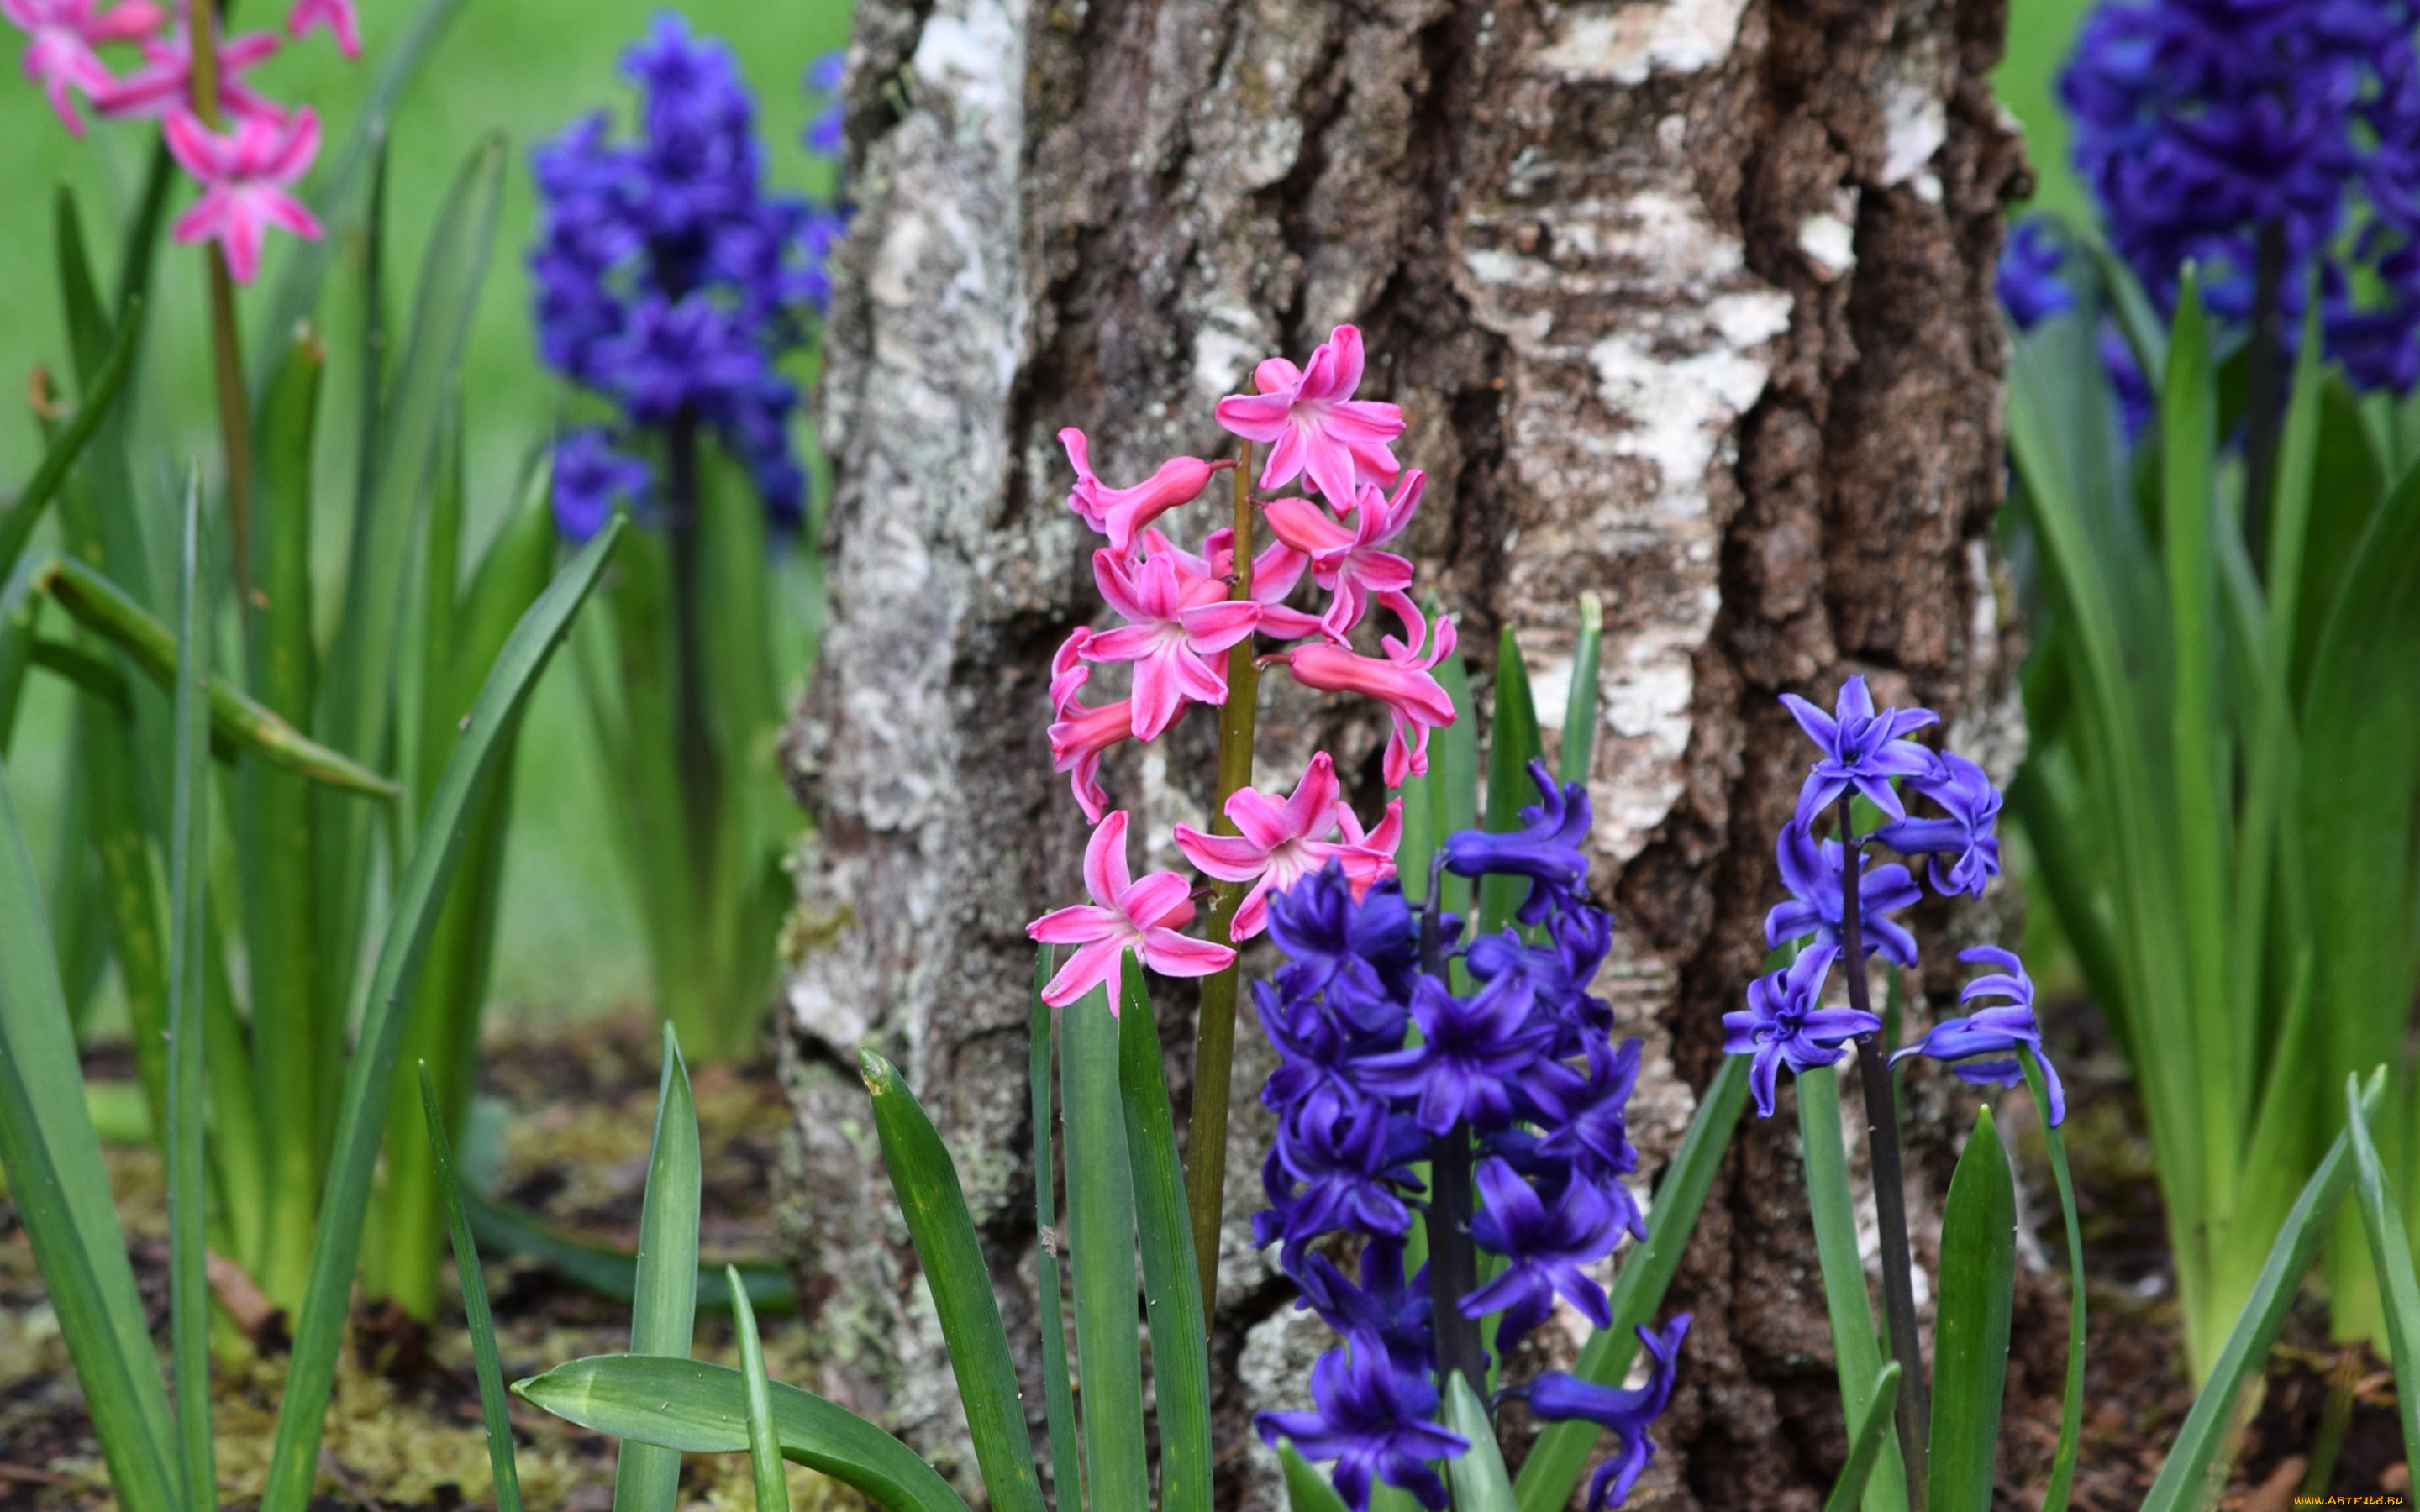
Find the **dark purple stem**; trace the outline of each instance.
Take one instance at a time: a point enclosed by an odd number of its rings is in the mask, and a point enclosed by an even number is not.
[[[1452,1374],[1462,1373],[1476,1394],[1485,1397],[1484,1354],[1478,1321],[1463,1315],[1461,1303],[1478,1285],[1475,1244],[1472,1234],[1474,1165],[1468,1123],[1459,1120],[1449,1133],[1432,1139],[1429,1204],[1426,1219],[1429,1248],[1428,1267],[1440,1390],[1449,1388]],[[1434,875],[1422,918],[1422,965],[1428,973],[1444,980],[1446,969],[1437,889]]]

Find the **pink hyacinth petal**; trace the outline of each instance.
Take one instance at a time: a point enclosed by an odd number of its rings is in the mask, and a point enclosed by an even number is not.
[[[288,35],[299,39],[315,25],[325,24],[332,33],[342,54],[349,61],[358,59],[361,50],[358,23],[352,0],[297,0],[288,13],[286,24]]]
[[[1110,909],[1092,904],[1078,904],[1057,909],[1028,925],[1029,937],[1040,943],[1056,944],[1078,944],[1103,937],[1118,924],[1120,917]]]
[[[1285,801],[1280,817],[1288,834],[1314,838],[1329,829],[1340,791],[1332,759],[1326,750],[1315,753],[1293,795]],[[1234,815],[1232,801],[1229,814]]]
[[[1156,928],[1144,931],[1140,951],[1146,964],[1166,977],[1195,978],[1212,975],[1233,964],[1236,955],[1233,949],[1183,935],[1171,929]]]
[[[1132,885],[1126,856],[1126,841],[1129,820],[1126,810],[1114,810],[1097,826],[1087,846],[1083,865],[1083,877],[1087,890],[1095,903],[1108,909],[1116,907],[1118,898]]]
[[[1174,872],[1158,872],[1142,878],[1120,895],[1115,907],[1138,928],[1178,927],[1190,920],[1195,911],[1190,889],[1184,878]]]
[[[1196,869],[1218,881],[1242,882],[1258,877],[1266,867],[1267,848],[1244,836],[1225,836],[1202,831],[1183,823],[1174,827],[1174,840],[1178,849]]]
[[[1261,393],[1229,396],[1218,401],[1214,412],[1222,427],[1244,439],[1259,442],[1274,441],[1286,427],[1291,400],[1283,394]]]
[[[1302,472],[1307,459],[1307,440],[1301,428],[1289,421],[1279,431],[1272,441],[1259,485],[1264,489],[1278,487]]]
[[[1254,387],[1259,394],[1273,395],[1299,388],[1304,378],[1304,371],[1283,356],[1262,360],[1254,368]]]
[[[1277,539],[1305,555],[1307,560],[1314,563],[1322,555],[1349,549],[1357,540],[1357,532],[1335,518],[1328,511],[1304,498],[1287,497],[1267,501],[1261,507]]]
[[[267,231],[258,207],[249,195],[230,194],[223,227],[216,238],[225,258],[229,274],[238,285],[249,285],[256,275]]]
[[[1238,943],[1257,937],[1264,932],[1267,924],[1268,898],[1271,888],[1270,877],[1264,876],[1248,893],[1239,905],[1231,925],[1231,937]]]
[[[277,193],[264,192],[259,202],[263,217],[268,223],[305,239],[318,239],[322,234],[321,224],[305,206],[292,196]]]
[[[1185,704],[1185,697],[1173,658],[1162,656],[1150,656],[1134,662],[1131,705],[1132,733],[1136,739],[1146,742],[1156,740],[1173,722]]]
[[[1223,707],[1229,692],[1224,662],[1208,660],[1179,648],[1164,657],[1173,674],[1176,685],[1185,701]]]
[[[1199,652],[1223,651],[1250,636],[1262,616],[1263,607],[1253,599],[1227,600],[1184,609],[1178,617],[1192,648]]]
[[[84,33],[87,42],[97,45],[135,40],[158,31],[167,21],[165,10],[147,0],[127,0],[90,19]]]
[[[1264,853],[1273,850],[1300,832],[1289,822],[1288,806],[1249,786],[1231,795],[1225,808],[1226,816],[1235,825],[1242,838],[1250,841]]]
[[[1045,1004],[1055,1009],[1063,1009],[1117,977],[1128,942],[1122,938],[1097,940],[1083,946],[1068,958],[1046,987],[1042,995]],[[1108,995],[1113,1017],[1118,1011],[1120,994],[1112,990]]]
[[[1145,623],[1119,626],[1093,634],[1080,654],[1085,660],[1095,662],[1121,662],[1144,660],[1154,655],[1164,642],[1164,634],[1157,624]]]

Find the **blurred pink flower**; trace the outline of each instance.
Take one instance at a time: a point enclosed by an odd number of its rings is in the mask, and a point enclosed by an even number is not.
[[[1435,623],[1435,643],[1425,655],[1419,649],[1428,634],[1425,619],[1404,594],[1383,594],[1383,601],[1404,620],[1409,638],[1382,637],[1383,658],[1357,655],[1331,643],[1315,642],[1268,659],[1285,663],[1296,682],[1320,690],[1361,693],[1386,703],[1393,714],[1393,728],[1383,760],[1383,778],[1389,786],[1400,786],[1406,778],[1428,770],[1426,751],[1429,731],[1454,723],[1452,702],[1429,671],[1456,648],[1452,622],[1441,616]]]
[[[359,59],[361,48],[358,25],[353,0],[296,0],[287,17],[286,29],[290,37],[300,39],[316,24],[326,24],[342,54],[349,61]]]
[[[1107,984],[1112,1015],[1120,1010],[1119,970],[1126,951],[1133,949],[1146,965],[1170,977],[1203,977],[1223,969],[1234,960],[1233,949],[1176,933],[1196,913],[1187,883],[1174,872],[1161,872],[1132,881],[1126,858],[1127,812],[1116,810],[1100,822],[1087,846],[1082,875],[1093,903],[1069,906],[1047,914],[1029,925],[1029,936],[1040,943],[1078,946],[1045,988],[1042,999],[1052,1008],[1065,1008],[1097,986]]]
[[[1392,868],[1392,841],[1400,832],[1400,804],[1392,808],[1377,837],[1365,837],[1348,805],[1342,804],[1331,756],[1316,752],[1295,792],[1282,802],[1248,786],[1230,796],[1224,811],[1239,831],[1232,836],[1208,833],[1183,823],[1173,828],[1176,846],[1195,867],[1213,878],[1229,883],[1253,882],[1233,919],[1233,937],[1238,941],[1253,937],[1265,929],[1268,894],[1287,890],[1304,877],[1319,872],[1332,857],[1342,863],[1357,897]],[[1349,840],[1342,844],[1328,839],[1343,825]]]
[[[1399,534],[1419,508],[1426,478],[1417,468],[1405,473],[1391,499],[1373,485],[1363,484],[1352,525],[1345,525],[1306,498],[1275,499],[1263,506],[1273,533],[1283,543],[1305,554],[1315,583],[1334,594],[1327,611],[1315,623],[1319,631],[1341,646],[1366,614],[1372,594],[1401,593],[1413,583],[1414,566],[1407,559],[1376,548]]]
[[[1133,663],[1132,732],[1138,740],[1155,740],[1177,717],[1187,701],[1222,705],[1228,693],[1225,666],[1214,656],[1249,637],[1262,615],[1262,606],[1251,600],[1229,600],[1226,583],[1202,571],[1186,571],[1187,560],[1180,552],[1159,552],[1136,563],[1110,549],[1094,552],[1095,581],[1109,607],[1130,623],[1092,636],[1080,655],[1088,661]]]
[[[1165,461],[1145,482],[1125,488],[1112,488],[1102,483],[1090,469],[1088,441],[1081,429],[1067,427],[1058,434],[1078,477],[1068,500],[1070,508],[1094,529],[1108,534],[1111,549],[1122,556],[1131,553],[1137,534],[1156,517],[1199,496],[1214,474],[1235,465],[1231,459],[1213,462],[1181,456]]]
[[[213,134],[188,112],[170,115],[165,127],[166,141],[176,161],[205,186],[200,199],[173,227],[179,242],[219,241],[231,274],[240,283],[249,283],[256,274],[267,228],[273,225],[310,239],[322,234],[318,220],[286,190],[306,172],[320,145],[317,114],[307,105],[281,123],[256,117],[240,120],[229,135]]]
[[[149,39],[142,45],[147,65],[92,98],[97,110],[109,116],[170,116],[194,110],[191,95],[192,48],[188,30],[180,24],[163,38]],[[276,104],[251,91],[240,75],[275,53],[281,43],[272,32],[256,32],[220,38],[217,48],[219,107],[230,124],[253,120],[282,122],[287,113]]]
[[[1361,333],[1355,326],[1342,325],[1314,351],[1307,366],[1299,369],[1282,357],[1260,363],[1253,375],[1257,393],[1221,398],[1215,412],[1220,424],[1234,435],[1271,446],[1258,486],[1267,490],[1304,474],[1339,515],[1352,509],[1362,478],[1390,486],[1400,471],[1388,444],[1405,429],[1401,409],[1393,404],[1352,399],[1365,370]]]
[[[30,36],[22,64],[25,77],[40,84],[54,111],[72,134],[82,137],[85,124],[72,100],[77,90],[96,100],[116,86],[116,80],[94,51],[100,46],[138,39],[159,29],[165,13],[147,0],[128,0],[104,11],[92,0],[0,0],[0,16]]]

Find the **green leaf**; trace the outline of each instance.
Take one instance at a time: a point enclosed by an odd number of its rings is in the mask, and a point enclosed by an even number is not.
[[[745,1288],[736,1269],[726,1266],[726,1284],[737,1302],[734,1314],[745,1386],[749,1446],[757,1512],[789,1512],[790,1501],[761,1344],[754,1317],[746,1300]]]
[[[746,1385],[738,1370],[699,1362],[631,1355],[607,1355],[574,1361],[516,1384],[515,1392],[535,1406],[581,1427],[682,1453],[739,1453],[748,1449]],[[966,1512],[966,1504],[918,1454],[861,1417],[800,1389],[774,1381],[769,1388],[773,1414],[784,1457],[847,1484],[887,1512]]]
[[[2042,1126],[2065,1224],[2071,1273],[2071,1321],[2060,1427],[2050,1477],[2039,1512],[2066,1512],[2079,1445],[2085,1376],[2086,1330],[2086,1282],[2077,1206],[2061,1129],[2053,1123],[2048,1089],[2040,1062],[2030,1050],[2020,1050],[2018,1058]]]
[[[198,475],[189,475],[185,490],[179,562],[179,622],[176,645],[175,725],[170,871],[169,1070],[166,1157],[170,1237],[170,1326],[180,1462],[187,1512],[204,1512],[218,1505],[210,1412],[207,1257],[208,1187],[204,951],[209,933],[207,900],[209,767],[205,687],[209,654],[207,592],[199,580],[200,500]]]
[[[163,687],[173,687],[177,659],[175,637],[121,587],[73,556],[60,556],[38,569],[36,583],[82,625],[114,643],[143,672]],[[311,740],[236,687],[215,679],[208,687],[212,733],[324,785],[391,800],[400,793],[397,785],[339,752]]]
[[[2014,1184],[1989,1105],[1983,1107],[1953,1174],[1944,1213],[1935,1342],[1928,1506],[1935,1512],[1990,1512],[2013,1304],[2016,1216]]]
[[[2403,1218],[2368,1129],[2357,1075],[2348,1075],[2346,1088],[2347,1129],[2355,1161],[2359,1205],[2372,1260],[2376,1266],[2390,1353],[2396,1375],[2397,1413],[2410,1462],[2420,1462],[2420,1280],[2415,1280],[2412,1253]]]
[[[1602,601],[1594,592],[1584,592],[1579,600],[1579,629],[1562,728],[1558,777],[1562,783],[1586,782],[1590,776],[1594,738],[1603,619]]]
[[[1064,1512],[1078,1512],[1082,1476],[1067,1352],[1059,1251],[1059,1218],[1053,1188],[1053,1105],[1051,1088],[1053,1013],[1041,995],[1052,973],[1052,949],[1045,944],[1037,947],[1030,1010],[1029,1079],[1036,1203],[1038,1302],[1047,1423],[1056,1504]]]
[[[1432,671],[1455,708],[1454,723],[1432,733],[1430,785],[1435,817],[1433,831],[1440,846],[1448,836],[1478,825],[1479,732],[1466,663],[1459,653],[1445,657]],[[1448,872],[1438,880],[1440,905],[1446,912],[1468,918],[1473,881]]]
[[[688,1358],[693,1344],[702,1165],[697,1121],[687,1071],[672,1026],[665,1024],[660,1031],[663,1059],[658,1108],[642,1212],[631,1332],[632,1353],[671,1358]],[[672,1512],[677,1504],[678,1456],[656,1444],[624,1444],[616,1468],[613,1512]]]
[[[1571,1368],[1577,1379],[1606,1385],[1619,1385],[1639,1348],[1636,1328],[1651,1320],[1659,1310],[1748,1095],[1748,1058],[1728,1056],[1699,1099],[1696,1112],[1652,1197],[1647,1241],[1629,1252],[1608,1297],[1613,1326],[1594,1332]],[[1521,1512],[1561,1512],[1584,1476],[1599,1432],[1594,1424],[1554,1424],[1540,1434],[1516,1480]]]
[[[1212,1512],[1213,1453],[1206,1328],[1181,1163],[1178,1158],[1159,1038],[1140,964],[1130,953],[1125,960],[1124,1010],[1119,1022],[1120,1073],[1151,1336],[1155,1400],[1161,1447],[1161,1512]]]
[[[1887,1362],[1876,1379],[1874,1393],[1862,1417],[1855,1420],[1849,1433],[1851,1447],[1848,1461],[1824,1504],[1824,1512],[1854,1512],[1862,1503],[1867,1486],[1888,1441],[1900,1371],[1898,1362]]]
[[[2288,1213],[2252,1289],[2247,1306],[2237,1319],[2142,1505],[2141,1512],[2190,1512],[2221,1489],[2215,1482],[2224,1473],[2221,1456],[2242,1384],[2257,1373],[2297,1293],[2352,1174],[2348,1132],[2338,1134]],[[2372,1115],[2381,1098],[2385,1080],[2382,1071],[2371,1077],[2361,1098],[2363,1118]]]
[[[423,1111],[449,1228],[480,1395],[498,1512],[521,1512],[516,1449],[509,1424],[508,1404],[479,1255],[463,1207],[437,1090],[425,1064],[417,1067]]]
[[[571,560],[523,619],[499,658],[439,783],[418,842],[399,881],[347,1074],[317,1238],[262,1504],[265,1512],[302,1512],[316,1473],[323,1412],[333,1386],[348,1297],[359,1258],[362,1228],[407,1005],[416,985],[420,964],[461,850],[463,816],[497,774],[497,754],[507,747],[530,693],[619,541],[623,525],[610,524]]]
[[[918,1253],[939,1322],[983,1479],[993,1506],[1003,1512],[1038,1512],[1044,1506],[1014,1368],[997,1301],[953,1159],[926,1115],[886,1058],[868,1049],[861,1054],[861,1074],[872,1100],[874,1119],[894,1195]]]
[[[549,1229],[535,1213],[473,1189],[465,1189],[461,1196],[472,1230],[480,1242],[499,1252],[538,1260],[570,1282],[603,1296],[628,1303],[636,1296],[636,1257],[628,1252],[572,1240]],[[746,1262],[737,1266],[752,1307],[762,1316],[796,1312],[797,1302],[786,1268],[774,1262]],[[696,1279],[696,1305],[707,1311],[731,1311],[734,1302],[721,1270],[701,1267]]]
[[[1119,1083],[1119,1028],[1105,988],[1096,988],[1062,1012],[1070,1247],[1072,1251],[1078,1371],[1083,1403],[1082,1427],[1091,1505],[1099,1512],[1149,1506],[1150,1489],[1145,1448],[1135,1252],[1135,1199]]]
[[[117,333],[92,384],[82,394],[75,414],[56,439],[49,443],[42,460],[14,502],[0,514],[0,579],[11,574],[42,513],[66,481],[69,472],[112,409],[128,375],[140,325],[140,301],[120,323]]]
[[[1491,832],[1509,832],[1520,827],[1518,810],[1538,800],[1527,766],[1541,754],[1541,736],[1524,658],[1511,625],[1500,631],[1493,724],[1489,746],[1485,827]],[[1529,890],[1527,878],[1491,875],[1481,882],[1478,929],[1482,935],[1494,933],[1504,927]]]
[[[1288,1496],[1289,1512],[1347,1512],[1346,1504],[1326,1476],[1320,1473],[1291,1443],[1280,1446],[1279,1453]]]
[[[1517,1501],[1496,1438],[1492,1421],[1466,1376],[1457,1371],[1450,1377],[1445,1395],[1445,1426],[1469,1442],[1469,1451],[1445,1462],[1454,1512],[1513,1512]]]
[[[1794,1077],[1810,1215],[1815,1233],[1845,1422],[1863,1422],[1878,1396],[1885,1360],[1860,1256],[1835,1072],[1827,1067]],[[1883,1431],[1890,1449],[1865,1492],[1868,1512],[1900,1512],[1910,1502],[1895,1428],[1886,1425]]]

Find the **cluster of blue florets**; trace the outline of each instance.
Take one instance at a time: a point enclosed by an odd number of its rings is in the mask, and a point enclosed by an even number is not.
[[[618,142],[603,111],[580,121],[533,154],[543,207],[542,237],[531,254],[541,355],[551,367],[613,404],[620,431],[576,430],[560,442],[556,488],[557,524],[573,539],[594,533],[619,501],[644,501],[649,470],[630,431],[658,431],[676,422],[709,426],[749,471],[774,522],[794,525],[803,515],[807,484],[789,434],[800,392],[776,366],[782,355],[805,342],[828,300],[826,255],[845,222],[838,207],[768,192],[752,97],[727,47],[692,35],[679,16],[666,12],[623,57],[623,73],[644,91],[637,138]],[[807,133],[811,151],[837,148],[837,105],[827,108]],[[830,94],[835,67],[829,59],[810,74],[809,88]]]
[[[2075,162],[2098,197],[2111,242],[2164,312],[2173,310],[2182,266],[2195,263],[2210,309],[2239,324],[2252,316],[2262,227],[2274,226],[2286,257],[2278,294],[2293,338],[2310,275],[2316,270],[2327,348],[2358,388],[2409,390],[2420,377],[2420,53],[2414,50],[2414,0],[2320,0],[2305,5],[2262,0],[2108,0],[2087,18],[2059,89],[2073,124]],[[2027,279],[2023,270],[2001,285],[2021,326],[2048,310],[2024,301]],[[2044,250],[2021,239],[2011,249],[2020,264]]]
[[[1436,1137],[1466,1126],[1476,1153],[1475,1245],[1501,1261],[1493,1279],[1460,1300],[1466,1317],[1500,1316],[1493,1344],[1503,1354],[1548,1317],[1559,1296],[1602,1328],[1612,1324],[1605,1290],[1588,1272],[1627,1235],[1645,1238],[1644,1216],[1624,1180],[1637,1165],[1624,1119],[1641,1053],[1637,1040],[1613,1045],[1611,1008],[1588,990],[1611,944],[1611,917],[1586,897],[1588,795],[1531,765],[1543,799],[1512,832],[1449,836],[1439,862],[1459,875],[1521,878],[1528,887],[1512,928],[1465,940],[1461,919],[1436,917],[1438,949],[1423,968],[1423,918],[1390,879],[1357,899],[1336,866],[1272,899],[1268,932],[1288,963],[1253,988],[1260,1017],[1280,1061],[1261,1094],[1280,1128],[1263,1176],[1269,1207],[1256,1217],[1256,1240],[1274,1245],[1303,1300],[1346,1340],[1313,1370],[1314,1412],[1263,1413],[1263,1437],[1290,1439],[1309,1458],[1338,1460],[1333,1482],[1354,1508],[1366,1507],[1373,1477],[1405,1489],[1434,1508],[1446,1503],[1435,1464],[1468,1447],[1438,1423],[1432,1298],[1425,1271],[1405,1277],[1405,1246],[1427,1193],[1414,1168]],[[1653,1452],[1645,1430],[1668,1399],[1685,1315],[1659,1333],[1640,1330],[1657,1365],[1649,1386],[1625,1392],[1550,1373],[1530,1388],[1534,1414],[1593,1421],[1618,1431],[1622,1445],[1591,1485],[1591,1506],[1619,1504]],[[1359,1239],[1357,1282],[1327,1253],[1336,1235]],[[1471,984],[1466,997],[1452,991],[1456,970]]]

